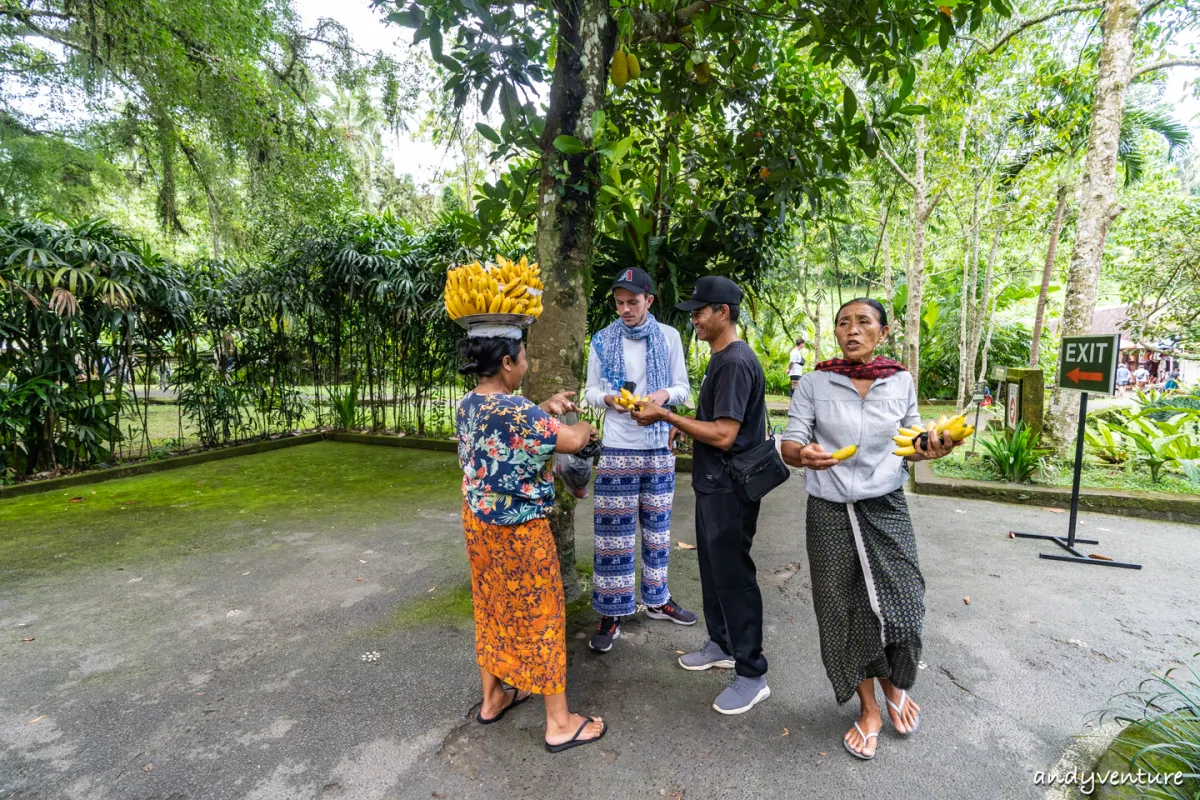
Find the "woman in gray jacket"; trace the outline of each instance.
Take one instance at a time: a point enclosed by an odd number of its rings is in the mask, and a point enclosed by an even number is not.
[[[908,475],[907,461],[941,458],[955,446],[948,434],[929,438],[927,447],[905,458],[894,454],[897,430],[920,422],[912,375],[899,363],[874,354],[888,332],[886,311],[876,300],[854,299],[839,308],[835,333],[844,358],[822,362],[802,378],[792,397],[782,451],[785,462],[806,469],[807,513],[807,547],[823,662],[840,705],[858,693],[861,714],[844,738],[845,748],[858,759],[873,759],[883,722],[874,684],[878,681],[887,701],[890,720],[899,734],[909,735],[918,731],[920,707],[906,694],[916,679],[921,651],[924,581],[919,568],[915,536],[902,487]],[[852,456],[837,453],[850,445],[858,446]]]

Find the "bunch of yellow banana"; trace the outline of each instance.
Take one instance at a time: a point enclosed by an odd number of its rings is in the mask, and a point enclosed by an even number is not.
[[[973,434],[975,430],[974,426],[966,423],[966,418],[963,414],[950,417],[944,415],[935,422],[926,427],[918,423],[911,428],[900,428],[892,440],[898,445],[898,449],[894,451],[895,455],[903,457],[916,454],[919,444],[922,451],[927,447],[930,434],[937,435],[940,440],[942,433],[949,433],[953,442],[960,442]]]
[[[615,404],[629,411],[644,405],[649,402],[649,397],[638,396],[630,392],[628,389],[622,388],[619,394],[614,399]]]
[[[452,318],[492,313],[516,314],[539,317],[543,310],[541,296],[543,287],[538,265],[529,263],[524,256],[516,263],[498,255],[495,264],[484,265],[477,261],[453,268],[448,273],[444,295],[445,307]]]

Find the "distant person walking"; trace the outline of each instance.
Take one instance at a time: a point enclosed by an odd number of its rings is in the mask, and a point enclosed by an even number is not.
[[[839,705],[859,695],[860,715],[844,738],[844,748],[858,759],[872,759],[875,754],[882,721],[875,688],[877,680],[883,691],[892,725],[903,736],[918,730],[920,707],[906,694],[915,682],[920,662],[925,583],[918,564],[916,539],[903,491],[908,461],[941,458],[954,448],[948,433],[929,440],[927,449],[905,459],[893,454],[896,429],[920,422],[912,376],[900,363],[874,355],[888,331],[886,312],[876,300],[858,299],[846,303],[837,313],[835,334],[844,357],[819,363],[801,381],[791,401],[782,447],[785,462],[805,469],[807,500],[806,536],[814,606],[820,638],[822,659]],[[841,462],[829,454],[854,443],[858,452]]]
[[[457,413],[459,462],[464,474],[462,520],[471,569],[477,657],[484,695],[477,722],[491,725],[533,694],[544,695],[546,710],[546,749],[555,752],[600,740],[608,728],[600,717],[592,718],[569,712],[566,697],[566,615],[559,560],[547,518],[554,505],[554,480],[549,461],[554,452],[578,453],[596,432],[589,423],[563,424],[553,416],[575,410],[569,393],[560,393],[538,406],[515,393],[529,368],[520,328],[494,325],[472,329],[458,344],[462,374],[478,376],[477,386],[461,400]]]
[[[1150,373],[1146,365],[1143,361],[1133,373],[1133,378],[1139,389],[1145,388],[1150,379]]]
[[[1120,396],[1126,392],[1132,381],[1132,373],[1127,365],[1123,362],[1118,364],[1116,375],[1117,395]]]
[[[806,343],[802,337],[795,340],[794,346],[789,355],[788,373],[790,378],[791,388],[789,395],[794,392],[802,374],[806,359],[806,356],[803,349]]]
[[[634,615],[637,530],[640,519],[642,536],[641,598],[648,617],[686,625],[694,625],[698,617],[674,602],[667,583],[671,539],[670,530],[675,484],[675,456],[668,446],[670,426],[664,422],[642,428],[616,400],[625,385],[633,384],[632,392],[661,407],[686,403],[690,398],[689,378],[680,335],[674,328],[658,322],[650,311],[654,301],[654,285],[649,275],[641,269],[629,268],[618,273],[612,286],[618,319],[593,336],[588,362],[585,398],[589,405],[606,407],[602,449],[596,469],[594,504],[594,561],[592,607],[602,616],[588,646],[597,653],[609,652],[620,635],[621,617]]]
[[[709,344],[712,352],[700,390],[696,419],[684,417],[654,404],[632,414],[641,425],[668,422],[695,441],[692,482],[696,497],[696,536],[704,613],[709,640],[699,651],[682,656],[678,663],[687,670],[706,670],[713,667],[735,668],[736,678],[716,699],[712,707],[722,714],[741,714],[771,695],[765,677],[767,662],[763,655],[763,606],[754,563],[750,554],[762,502],[745,503],[738,497],[723,461],[745,452],[766,441],[765,375],[750,346],[738,338],[736,325],[743,293],[735,283],[720,276],[705,276],[698,280],[691,299],[676,306],[689,313],[698,337]]]

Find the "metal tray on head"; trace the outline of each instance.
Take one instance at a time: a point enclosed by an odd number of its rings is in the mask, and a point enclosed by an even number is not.
[[[465,329],[475,325],[489,324],[510,325],[526,328],[534,323],[537,319],[530,315],[506,313],[484,313],[480,314],[465,315],[453,320]]]

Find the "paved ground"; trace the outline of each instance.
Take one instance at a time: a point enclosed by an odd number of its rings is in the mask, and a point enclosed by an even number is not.
[[[585,649],[592,618],[578,619],[569,639],[569,695],[575,710],[604,714],[612,730],[600,745],[551,756],[541,748],[542,704],[533,700],[498,725],[484,728],[470,721],[478,691],[470,624],[460,599],[467,573],[456,508],[443,497],[343,531],[321,520],[247,527],[243,547],[161,563],[135,561],[26,576],[0,590],[0,798],[277,798],[772,797],[1017,798],[1042,796],[1032,773],[1072,761],[1077,738],[1112,696],[1151,671],[1200,651],[1200,611],[1193,600],[1200,564],[1195,529],[1085,514],[1083,530],[1102,539],[1104,553],[1145,563],[1141,572],[1039,561],[1037,543],[1008,539],[1008,528],[1060,532],[1066,516],[1036,509],[922,497],[910,497],[928,586],[925,669],[914,693],[924,707],[922,729],[910,742],[886,730],[875,762],[859,764],[842,750],[840,740],[854,713],[836,706],[821,667],[803,543],[803,500],[795,480],[768,498],[754,552],[764,590],[772,698],[744,717],[719,717],[709,706],[730,674],[684,672],[675,665],[676,652],[701,644],[704,630],[642,620],[631,622],[612,653],[598,658]],[[671,583],[678,600],[697,609],[701,601],[694,551],[675,550]],[[690,485],[680,480],[674,539],[694,543]],[[580,558],[590,557],[590,508],[580,507]]]

